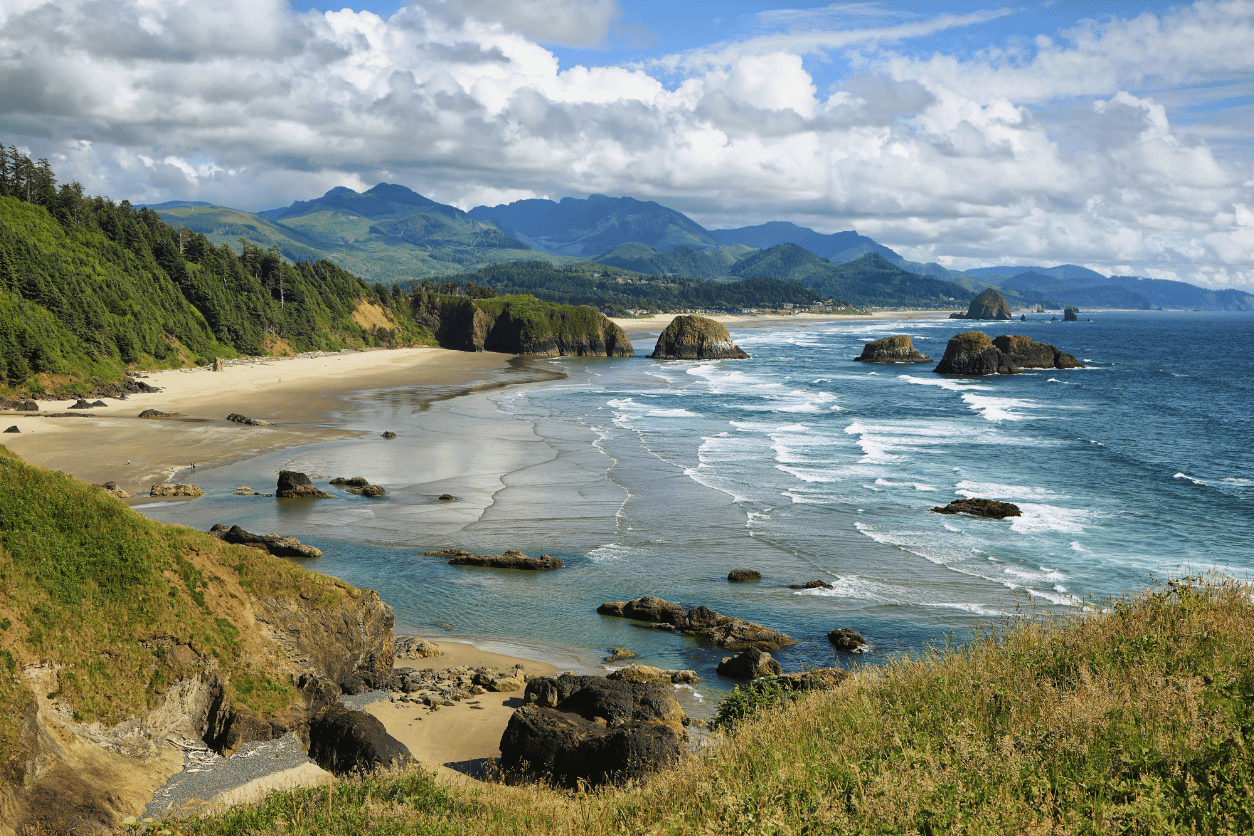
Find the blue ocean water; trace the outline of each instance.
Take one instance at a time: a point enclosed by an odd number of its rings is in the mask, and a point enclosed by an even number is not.
[[[752,360],[704,362],[565,358],[531,361],[563,378],[471,392],[441,401],[423,387],[362,394],[348,402],[335,423],[362,432],[360,439],[314,445],[198,471],[197,480],[210,494],[197,502],[145,506],[151,516],[207,529],[214,521],[295,535],[327,552],[310,567],[378,591],[396,610],[399,626],[435,638],[459,637],[549,656],[557,662],[596,667],[607,648],[627,646],[652,664],[698,669],[706,699],[730,688],[713,673],[725,651],[595,614],[598,603],[653,594],[775,626],[800,641],[776,654],[786,669],[835,664],[870,664],[1015,613],[1093,606],[1167,576],[1219,568],[1242,577],[1254,566],[1254,422],[1254,315],[1232,313],[1096,312],[1073,324],[1034,314],[1029,322],[973,323],[933,320],[778,323],[731,331]],[[875,365],[853,362],[865,341],[902,333],[938,361],[950,336],[973,327],[995,335],[1018,332],[1076,355],[1087,368],[978,379],[934,375],[931,365]],[[279,467],[303,470],[318,480],[360,474],[388,488],[387,499],[283,503],[231,496],[234,485],[268,486]],[[559,555],[569,567],[540,575],[455,568],[420,552],[449,546],[496,554],[508,548]],[[1015,502],[1024,516],[1001,521],[931,514],[928,509],[965,495]],[[872,654],[838,658],[824,636],[837,627],[853,627],[871,640]],[[728,584],[727,571],[742,567],[762,571],[760,584]],[[796,592],[787,586],[822,579],[834,588]],[[393,443],[376,438],[381,426],[400,433]],[[652,340],[636,339],[637,351],[647,355]],[[462,501],[440,503],[444,491]]]

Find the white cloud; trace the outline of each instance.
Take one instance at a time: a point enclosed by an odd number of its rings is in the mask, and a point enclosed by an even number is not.
[[[563,67],[543,43],[598,43],[620,15],[613,2],[414,2],[386,20],[365,11],[292,14],[280,0],[237,0],[229,16],[210,14],[205,3],[120,0],[104,15],[98,0],[12,1],[0,10],[0,138],[48,157],[64,179],[78,178],[89,191],[140,202],[198,198],[257,210],[308,198],[338,184],[361,189],[385,179],[467,208],[477,203],[600,192],[660,200],[710,225],[742,225],[783,218],[826,231],[855,228],[920,261],[946,257],[956,266],[1028,261],[1077,262],[1099,269],[1254,288],[1253,155],[1248,127],[1228,113],[1223,129],[1233,140],[1217,155],[1193,117],[1183,130],[1171,116],[1181,85],[1214,83],[1245,91],[1254,72],[1254,1],[1206,2],[1165,15],[1081,26],[1033,45],[999,45],[968,58],[903,55],[891,46],[905,39],[978,22],[999,11],[898,21],[877,19],[878,7],[859,3],[766,21],[789,30],[673,57],[657,66]],[[807,62],[850,45],[859,71],[820,96]],[[838,13],[845,30],[824,29]]]

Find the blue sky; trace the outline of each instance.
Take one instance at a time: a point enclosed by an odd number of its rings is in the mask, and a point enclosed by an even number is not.
[[[672,205],[712,229],[784,219],[825,232],[856,228],[912,258],[961,268],[1003,263],[1079,263],[1108,274],[1135,274],[1254,289],[1254,0],[1183,2],[673,2],[617,0],[420,0],[324,4],[305,0],[112,0],[104,10],[103,0],[5,0],[0,6],[0,140],[49,159],[65,179],[77,178],[88,191],[141,202],[194,198],[256,211],[312,197],[338,185],[360,189],[391,181],[462,208],[526,198],[624,194]]]

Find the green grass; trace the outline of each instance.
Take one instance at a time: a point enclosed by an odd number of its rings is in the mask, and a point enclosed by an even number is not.
[[[935,648],[917,659],[897,658],[830,692],[779,701],[762,694],[742,700],[743,714],[716,746],[642,787],[571,794],[538,787],[440,785],[420,770],[322,789],[275,794],[258,806],[163,825],[177,834],[216,836],[232,833],[358,835],[413,833],[518,834],[991,834],[1239,834],[1254,831],[1254,609],[1248,585],[1214,576],[1173,582],[1069,619],[1046,618],[1007,622],[971,643]]]

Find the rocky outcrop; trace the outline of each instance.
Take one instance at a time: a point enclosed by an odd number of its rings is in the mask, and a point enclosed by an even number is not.
[[[118,486],[116,482],[110,481],[96,486],[96,487],[120,499],[127,499],[132,498],[132,495]]]
[[[3,431],[5,433],[20,433],[21,431],[17,425],[12,425]]]
[[[443,706],[450,707],[461,701],[490,692],[499,693],[510,693],[522,690],[526,684],[526,679],[518,666],[511,670],[505,671],[486,666],[478,667],[459,666],[440,670],[426,668],[417,670],[411,667],[397,668],[391,684],[393,694],[390,699],[394,702],[420,703],[434,711]]]
[[[150,486],[150,497],[185,497],[194,498],[203,496],[205,492],[197,486],[193,484],[169,483],[161,483]]]
[[[854,360],[865,362],[890,363],[928,363],[933,362],[929,356],[915,349],[911,338],[907,334],[887,337],[869,342],[864,345],[861,355]]]
[[[251,418],[237,413],[231,413],[226,418],[227,421],[240,424],[252,426],[270,426],[271,422],[263,420]]]
[[[695,607],[685,612],[681,606],[652,595],[626,602],[604,602],[597,610],[599,614],[650,622],[659,628],[689,634],[721,647],[731,649],[756,648],[766,650],[796,644],[795,640],[777,630],[738,618],[722,615],[703,605]]]
[[[395,637],[395,658],[399,659],[422,658],[432,658],[442,656],[443,652],[436,644],[416,636],[409,635]]]
[[[84,399],[80,398],[73,404],[68,407],[68,409],[84,410],[93,408],[94,404],[90,403]],[[104,405],[102,402],[100,405]]]
[[[634,664],[612,671],[606,675],[606,679],[617,681],[648,682],[670,684],[690,684],[699,681],[699,677],[694,670],[669,670],[641,664]]]
[[[332,495],[326,493],[317,488],[306,474],[293,471],[281,470],[278,475],[277,485],[275,495],[281,498],[332,498]]]
[[[757,570],[745,569],[733,569],[727,576],[728,581],[734,583],[739,583],[760,581],[762,577],[761,573]]]
[[[336,581],[328,581],[346,590],[347,599],[334,604],[320,603],[319,599],[262,597],[254,604],[256,617],[267,636],[283,650],[287,658],[317,676],[333,683],[345,693],[356,694],[375,688],[385,688],[391,683],[394,652],[393,632],[394,620],[392,608],[380,600],[377,593],[369,590],[354,590]]]
[[[539,571],[561,568],[564,564],[560,559],[544,554],[534,558],[515,550],[509,550],[500,556],[487,556],[454,549],[444,549],[424,553],[425,555],[451,558],[448,565],[461,566],[472,566]]]
[[[483,300],[421,292],[414,295],[412,303],[414,316],[418,323],[430,329],[442,347],[467,351],[483,351],[552,356],[634,356],[634,349],[625,331],[590,306],[567,306],[538,300],[531,296],[509,296]]]
[[[245,531],[237,525],[228,526],[216,524],[207,532],[212,536],[229,543],[262,550],[279,557],[296,558],[314,558],[322,556],[322,551],[312,546],[304,545],[294,538],[274,534],[256,535]]]
[[[410,762],[412,756],[408,748],[389,734],[381,721],[366,712],[350,710],[338,705],[330,708],[312,720],[309,727],[309,755],[320,767],[340,776],[369,773],[381,769],[402,767]]]
[[[0,398],[0,410],[37,412],[40,409],[38,403],[32,400]]]
[[[951,374],[973,376],[980,376],[992,374],[1018,374],[1019,370],[1010,357],[995,346],[991,338],[979,331],[968,331],[957,335],[948,341],[945,353],[940,362],[933,371],[938,374]]]
[[[775,680],[783,690],[792,692],[809,691],[825,691],[832,690],[852,678],[852,674],[848,671],[841,668],[818,668],[796,673],[778,675]]]
[[[705,360],[714,359],[748,359],[749,355],[733,343],[729,333],[722,324],[708,318],[692,315],[682,315],[674,318],[659,337],[650,358],[655,359]]]
[[[950,502],[947,506],[931,508],[932,512],[942,514],[967,514],[975,516],[996,519],[1021,516],[1021,511],[1018,506],[1010,503],[980,498],[965,498]]]
[[[566,674],[559,677],[540,677],[529,682],[524,696],[524,706],[515,711],[501,739],[501,766],[507,775],[546,779],[563,786],[623,784],[679,763],[686,719],[669,688],[660,684]]]
[[[827,635],[829,642],[839,651],[847,653],[865,653],[869,647],[864,637],[850,628],[840,628],[830,631]]]
[[[141,419],[172,418],[179,417],[183,417],[182,413],[170,413],[164,412],[154,409],[147,409],[140,413],[137,417]]]
[[[1066,306],[1064,309],[1064,321],[1078,321],[1079,308],[1075,306]]]
[[[992,288],[988,288],[975,297],[965,314],[952,314],[950,318],[976,320],[1010,320],[1011,318],[1007,302],[1004,296]]]
[[[331,485],[344,488],[349,493],[371,498],[384,496],[386,492],[383,487],[371,484],[363,477],[358,476],[349,478],[340,477],[330,480]]]
[[[790,584],[788,588],[797,590],[818,589],[834,589],[833,585],[824,581],[816,579],[800,584]]]
[[[386,431],[381,434],[381,438],[388,439],[394,439],[398,436],[394,431]]]
[[[769,675],[777,675],[783,672],[779,662],[773,658],[769,652],[762,651],[756,648],[750,647],[736,655],[723,658],[717,666],[717,673],[722,676],[735,679],[750,680]]]
[[[122,400],[126,399],[129,394],[161,392],[160,388],[152,386],[142,380],[137,379],[129,373],[127,377],[119,381],[105,381],[98,377],[93,377],[92,381],[94,388],[87,391],[67,392],[61,395],[61,399],[86,399],[111,398]]]
[[[993,345],[1010,359],[1012,363],[1022,368],[1049,368],[1060,369],[1083,368],[1083,366],[1073,355],[1060,351],[1050,344],[1038,343],[1023,335],[1004,335],[992,339]]]

